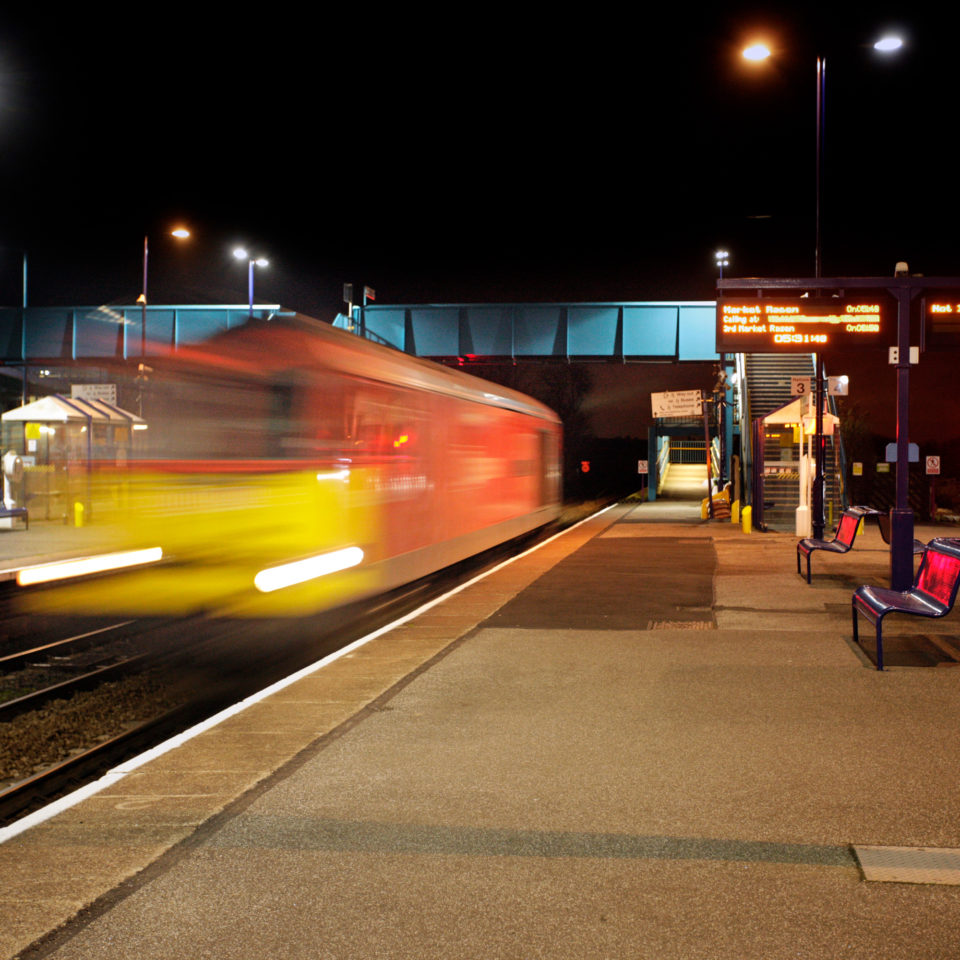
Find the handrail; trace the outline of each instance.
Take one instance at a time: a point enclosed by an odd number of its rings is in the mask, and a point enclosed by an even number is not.
[[[846,480],[846,471],[847,467],[845,449],[843,438],[838,426],[833,435],[833,441],[836,445],[838,464],[837,474],[842,511],[849,507]],[[838,410],[835,397],[828,394],[828,403],[830,413],[838,417],[839,422]]]

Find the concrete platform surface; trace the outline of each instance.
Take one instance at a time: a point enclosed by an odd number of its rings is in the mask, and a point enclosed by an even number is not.
[[[852,844],[959,848],[960,673],[946,651],[957,643],[958,621],[889,622],[888,670],[880,673],[850,641],[850,595],[857,583],[886,581],[889,554],[874,527],[844,556],[815,557],[811,586],[796,574],[794,536],[744,533],[728,523],[673,520],[648,505],[618,506],[472,585],[408,623],[297,681],[177,748],[113,780],[94,796],[0,845],[0,957],[159,958],[731,958],[954,958],[960,956],[960,886],[864,881]],[[951,531],[917,528],[924,539]]]

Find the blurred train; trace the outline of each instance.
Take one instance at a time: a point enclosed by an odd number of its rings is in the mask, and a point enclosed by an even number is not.
[[[167,616],[203,612],[226,616],[301,616],[389,590],[552,522],[558,516],[561,499],[561,424],[554,412],[531,398],[443,366],[408,356],[299,315],[252,321],[197,346],[155,357],[136,388],[145,428],[117,458],[85,465],[86,537],[94,539],[92,555],[132,564],[113,576],[89,578],[58,572],[37,603],[45,610]]]

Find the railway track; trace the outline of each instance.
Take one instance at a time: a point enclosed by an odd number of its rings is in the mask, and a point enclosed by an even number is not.
[[[0,724],[30,710],[38,709],[50,701],[148,667],[157,657],[156,653],[137,652],[137,642],[121,631],[135,622],[125,621],[0,656]]]

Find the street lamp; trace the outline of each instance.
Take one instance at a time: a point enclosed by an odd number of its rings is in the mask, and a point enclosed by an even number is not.
[[[817,91],[816,96],[816,161],[815,222],[815,269],[814,276],[819,279],[822,275],[821,238],[822,172],[824,151],[826,72],[826,56],[816,56]],[[772,50],[764,42],[754,42],[742,50],[742,55],[747,61],[762,62],[772,57]],[[905,43],[899,36],[887,34],[873,44],[874,49],[882,53],[890,53],[901,49]]]
[[[815,176],[815,267],[814,278],[822,278],[821,221],[822,195],[822,173],[824,152],[826,72],[826,56],[816,56],[816,153]],[[817,353],[815,394],[816,414],[815,443],[815,477],[812,500],[813,514],[812,521],[814,538],[822,538],[825,524],[824,509],[824,478],[823,393],[824,374],[822,353]],[[743,58],[756,62],[764,61],[772,55],[769,47],[762,43],[755,43],[742,50]],[[891,34],[878,39],[873,48],[882,53],[894,52],[903,46],[902,39]]]
[[[269,265],[269,261],[263,257],[255,258],[251,257],[245,248],[239,247],[233,250],[233,255],[238,259],[248,261],[248,286],[249,316],[252,320],[253,314],[254,292],[254,266],[265,267]]]
[[[142,291],[136,302],[141,305],[141,355],[145,357],[146,333],[146,321],[147,293],[149,246],[148,236],[145,234],[143,242],[142,275],[143,279],[142,286]],[[184,227],[180,226],[170,231],[170,235],[180,240],[187,239],[191,236],[190,231]]]
[[[723,268],[729,265],[729,252],[725,250],[719,250],[715,252],[715,261],[719,269],[719,278],[723,280]]]

